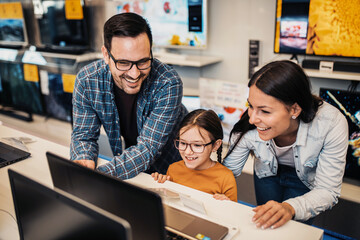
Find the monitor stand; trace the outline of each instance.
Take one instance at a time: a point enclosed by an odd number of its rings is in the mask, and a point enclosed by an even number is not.
[[[0,109],[0,114],[6,115],[14,118],[28,122],[32,122],[33,121],[33,117],[31,112],[27,112],[19,110],[13,111],[15,110],[8,110],[3,107],[1,108]]]
[[[290,59],[290,61],[292,61],[298,63],[299,63],[299,62],[298,58],[296,54],[293,54]]]

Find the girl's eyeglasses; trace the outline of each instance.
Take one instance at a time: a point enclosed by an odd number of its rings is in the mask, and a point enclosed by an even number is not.
[[[185,151],[189,145],[190,147],[190,149],[195,153],[202,153],[204,151],[205,147],[209,145],[214,143],[215,142],[214,140],[210,142],[205,144],[191,143],[187,143],[183,141],[179,140],[175,140],[174,143],[176,148],[181,151]]]

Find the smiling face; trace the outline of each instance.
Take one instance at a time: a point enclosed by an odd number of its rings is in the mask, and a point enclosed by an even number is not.
[[[109,50],[113,56],[116,60],[120,60],[137,61],[147,58],[151,58],[150,47],[150,43],[146,33],[142,33],[136,37],[113,37],[111,43],[111,50]],[[137,94],[140,90],[141,86],[144,81],[148,76],[150,72],[151,68],[144,70],[139,70],[134,63],[130,70],[126,71],[121,71],[116,68],[114,61],[110,57],[104,45],[102,51],[106,64],[108,64],[113,78],[116,85],[118,87],[128,94]]]
[[[294,105],[290,106],[285,105],[284,103],[275,98],[271,96],[266,94],[256,87],[255,84],[250,87],[249,92],[249,99],[248,97],[249,106],[248,113],[250,117],[249,122],[257,127],[257,129],[259,136],[262,140],[267,141],[271,139],[277,140],[281,140],[280,142],[285,143],[280,145],[288,145],[293,143],[296,138],[297,131],[299,124],[298,119],[292,119],[292,116],[298,117],[301,112],[301,108],[295,103]]]
[[[189,144],[184,151],[179,150],[181,156],[184,161],[186,166],[190,169],[197,170],[204,170],[210,168],[214,164],[210,157],[212,152],[217,150],[220,146],[222,141],[219,139],[213,144],[207,145],[202,153],[194,153],[191,149]],[[205,129],[197,127],[198,126],[194,126],[190,128],[184,128],[180,129],[180,133],[179,140],[186,143],[198,144],[201,145],[206,144],[212,141],[208,133]]]

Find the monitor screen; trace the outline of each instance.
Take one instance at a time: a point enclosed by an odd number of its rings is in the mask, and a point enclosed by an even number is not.
[[[57,190],[50,189],[16,172],[9,170],[9,175],[16,215],[19,229],[20,237],[23,240],[54,239],[54,240],[69,239],[112,239],[127,240],[129,235],[129,224],[125,221],[109,213],[93,207],[93,206],[70,195]]]
[[[48,89],[48,93],[44,96],[44,100],[46,108],[46,114],[57,119],[70,122],[72,113],[72,94],[70,93],[64,92],[63,86],[62,75],[60,74],[47,72]]]
[[[118,216],[128,221],[132,228],[132,235],[134,239],[139,239],[154,240],[165,239],[164,216],[161,198],[157,194],[133,185],[119,179],[81,166],[73,162],[48,152],[46,153],[54,186],[62,190],[67,192]]]
[[[150,25],[153,37],[154,47],[179,48],[197,48],[201,49],[206,48],[207,44],[207,0],[146,0],[124,1],[122,0],[117,7],[119,13],[124,12],[135,12],[147,19]]]
[[[6,106],[12,107],[16,109],[32,113],[43,114],[43,104],[42,97],[40,89],[40,85],[38,81],[25,81],[24,75],[23,64],[17,63],[5,62],[1,64],[1,71],[0,69],[2,90],[0,90],[0,103]]]
[[[39,32],[40,30],[41,45],[37,47],[41,50],[56,51],[70,53],[82,53],[89,49],[89,40],[86,21],[84,2],[83,0],[76,1],[54,0],[42,0],[34,9],[35,15],[38,20]],[[71,3],[76,5],[66,5]]]
[[[325,0],[277,0],[275,27],[274,53],[281,53],[326,56],[360,57],[360,40],[359,17],[360,5],[347,3],[343,0],[323,1]]]
[[[320,96],[322,99],[338,108],[345,116],[348,122],[349,128],[349,145],[347,154],[347,158],[345,172],[344,176],[351,179],[355,179],[360,181],[360,92],[352,92],[341,90],[332,89],[320,88]]]
[[[11,3],[0,3],[0,47],[22,47],[28,45],[28,41],[25,23],[22,6],[20,2],[15,2]]]

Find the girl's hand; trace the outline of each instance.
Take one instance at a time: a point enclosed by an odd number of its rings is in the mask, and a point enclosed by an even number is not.
[[[230,200],[226,195],[222,194],[219,194],[217,193],[213,195],[214,198],[218,200]]]
[[[281,203],[274,201],[270,200],[266,204],[258,206],[252,210],[256,213],[254,216],[252,220],[256,225],[258,227],[260,227],[264,229],[271,227],[273,229],[277,228],[283,225],[287,222],[292,219],[292,218],[295,214],[295,211],[293,207],[289,204],[285,202]]]
[[[167,180],[171,181],[170,180],[170,176],[166,175],[160,174],[157,172],[151,174],[151,176],[155,179],[153,180],[160,182],[158,183],[163,183]]]

